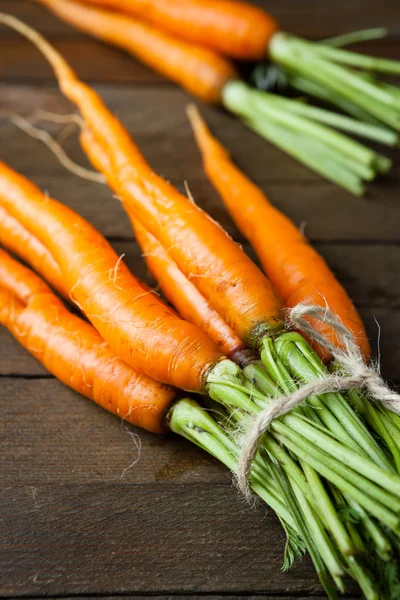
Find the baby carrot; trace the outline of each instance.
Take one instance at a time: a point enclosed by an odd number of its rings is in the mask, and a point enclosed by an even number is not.
[[[34,43],[46,57],[54,69],[63,93],[80,108],[83,117],[108,156],[118,193],[131,208],[142,225],[159,240],[182,271],[196,286],[211,305],[246,344],[258,346],[264,335],[281,330],[283,325],[280,301],[270,283],[258,268],[242,250],[209,216],[183,196],[172,186],[154,173],[121,123],[107,109],[96,92],[79,80],[74,72],[57,51],[39,34],[14,17],[0,14],[0,21],[17,30]]]
[[[206,334],[191,324],[178,318],[157,296],[133,276],[102,235],[72,210],[58,202],[43,195],[37,187],[0,162],[0,204],[45,245],[58,264],[71,297],[117,354],[129,364],[156,380],[193,391],[203,390],[206,374],[224,356]]]
[[[185,276],[164,248],[152,234],[148,232],[134,216],[133,211],[124,205],[126,209],[134,231],[137,242],[142,250],[147,266],[159,284],[161,289],[166,297],[178,311],[181,316],[188,321],[193,323],[208,334],[217,344],[224,354],[239,364],[243,364],[251,358],[252,352],[245,349],[244,345],[222,318],[209,304],[192,283]],[[80,137],[81,145],[94,167],[101,172],[105,173],[110,184],[112,179],[108,158],[100,145],[89,130],[82,130]]]
[[[154,432],[165,432],[164,416],[176,396],[175,390],[136,372],[115,354],[91,325],[80,318],[71,314],[45,283],[31,271],[13,259],[5,252],[0,249],[0,322],[9,329],[19,342],[57,378],[76,391],[93,400],[102,407],[133,424]]]
[[[295,225],[284,215],[272,205],[262,191],[245,176],[232,162],[226,149],[213,136],[196,108],[192,105],[187,111],[195,134],[195,138],[202,154],[205,171],[218,192],[240,230],[253,246],[267,275],[282,298],[284,303],[288,308],[304,302],[329,308],[352,331],[367,361],[369,357],[370,348],[365,329],[353,303],[324,260],[311,246]],[[338,343],[336,337],[330,326],[321,321],[313,320],[313,326],[334,343]],[[319,354],[326,358],[326,350],[318,348]]]
[[[9,213],[0,205],[0,244],[27,262],[51,284],[53,288],[60,292],[64,297],[69,298],[69,293],[66,287],[59,267],[51,254],[43,244],[25,228]]]
[[[67,0],[37,0],[66,22],[104,41],[129,52],[144,63],[181,86],[204,101],[214,103],[220,102],[222,89],[227,82],[238,77],[235,69],[229,61],[218,54],[206,48],[188,43],[161,31],[140,21],[109,11],[100,10]]]
[[[246,60],[260,60],[265,56],[269,40],[279,27],[274,18],[261,9],[247,3],[231,0],[80,0],[86,3],[99,6],[104,6],[123,13],[129,14],[151,23],[158,28],[166,30],[182,38],[214,49],[223,54]]]

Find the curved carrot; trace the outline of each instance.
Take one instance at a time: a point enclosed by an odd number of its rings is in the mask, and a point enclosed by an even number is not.
[[[90,398],[110,412],[117,415],[133,424],[154,432],[165,432],[164,416],[176,396],[176,390],[137,373],[117,356],[113,352],[91,325],[80,318],[71,314],[43,281],[31,271],[0,250],[0,322],[7,327],[22,345],[29,351],[54,375],[61,381],[76,391]]]
[[[66,287],[59,267],[51,254],[41,242],[19,223],[21,222],[16,219],[0,205],[0,244],[27,262],[51,284],[53,288],[60,292],[64,297],[69,298],[69,292]]]
[[[226,55],[245,60],[258,60],[265,57],[269,41],[274,33],[278,30],[278,24],[271,16],[261,9],[244,2],[233,0],[79,0],[89,4],[102,5],[118,11],[138,17],[174,34],[182,38],[211,48]]]
[[[173,305],[184,319],[195,324],[208,334],[221,349],[224,354],[239,364],[249,359],[249,351],[246,351],[245,346],[221,317],[209,304],[196,288],[185,276],[170,257],[168,253],[153,235],[147,231],[135,217],[132,211],[127,206],[127,212],[133,228],[137,242],[142,250],[147,266],[159,284],[165,296]],[[92,134],[89,130],[82,130],[80,140],[83,149],[91,162],[96,169],[107,174],[107,178],[111,184],[110,165],[106,155]]]
[[[216,103],[220,101],[222,89],[227,82],[238,77],[233,65],[227,60],[208,49],[188,43],[134,19],[115,13],[88,6],[67,0],[35,0],[48,8],[63,20],[83,31],[130,53],[147,65],[178,84],[199,98],[207,102]]]
[[[352,331],[366,360],[370,357],[370,348],[364,325],[351,300],[324,260],[310,245],[306,239],[290,220],[272,205],[262,191],[245,176],[232,162],[226,150],[213,136],[195,107],[191,107],[188,112],[197,143],[201,151],[206,173],[217,190],[239,229],[253,246],[267,275],[282,298],[286,307],[292,307],[301,302],[327,307]],[[329,338],[331,342],[337,343],[336,336],[329,326],[318,320],[313,320],[313,326]],[[320,355],[327,359],[326,351],[322,348],[317,348]]]
[[[74,72],[58,52],[38,33],[14,17],[2,14],[0,21],[18,31],[33,42],[45,56],[54,69],[62,92],[78,106],[87,124],[108,156],[118,193],[145,228],[153,234],[164,247],[169,249],[170,256],[182,271],[196,286],[203,295],[246,344],[257,347],[264,336],[281,330],[283,326],[281,304],[272,286],[260,270],[220,226],[167,182],[153,172],[123,126],[107,109],[96,92],[79,80]]]
[[[119,356],[134,368],[159,381],[192,391],[203,391],[204,379],[209,369],[222,358],[222,353],[206,334],[191,324],[178,318],[175,313],[159,300],[154,293],[143,288],[142,283],[135,279],[101,234],[72,210],[58,202],[43,195],[37,187],[0,162],[0,204],[45,245],[59,265],[66,285],[71,291],[70,295],[76,302],[102,336]]]

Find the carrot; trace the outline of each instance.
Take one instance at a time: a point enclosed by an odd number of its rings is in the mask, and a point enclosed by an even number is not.
[[[164,416],[177,395],[174,389],[154,381],[144,375],[138,374],[115,354],[91,325],[80,318],[71,314],[43,281],[31,271],[13,259],[5,252],[0,249],[0,322],[7,327],[20,343],[29,351],[54,375],[61,381],[76,391],[91,399],[104,408],[133,424],[154,432],[165,432]]]
[[[155,26],[168,31],[186,40],[209,47],[223,54],[246,60],[260,60],[265,56],[270,39],[278,29],[278,24],[271,16],[261,9],[246,3],[233,0],[80,0],[86,3],[98,6],[105,6],[119,12],[129,14],[149,22]]]
[[[124,49],[181,85],[205,101],[221,103],[227,110],[239,116],[246,125],[290,155],[318,173],[356,195],[361,195],[364,190],[364,182],[370,181],[379,173],[386,173],[391,168],[391,161],[340,133],[333,131],[330,126],[391,145],[397,145],[399,136],[395,132],[369,123],[365,123],[293,100],[280,98],[274,94],[257,91],[239,80],[234,68],[227,60],[207,50],[180,40],[162,32],[150,24],[145,25],[129,16],[68,0],[37,0],[70,24],[110,44]],[[283,34],[279,34],[279,44]]]
[[[209,335],[221,349],[224,354],[239,364],[244,364],[253,358],[252,354],[220,316],[209,304],[192,283],[185,276],[170,257],[168,253],[152,234],[148,232],[134,216],[133,212],[128,207],[127,212],[132,224],[136,239],[143,252],[148,268],[158,282],[165,296],[173,305],[184,319],[195,324]],[[106,174],[111,186],[110,165],[106,155],[89,130],[82,130],[80,137],[81,145],[94,167],[98,170]]]
[[[212,51],[200,46],[192,45],[143,23],[119,14],[90,7],[66,0],[37,0],[66,22],[106,42],[126,50],[147,65],[180,85],[185,89],[206,102],[217,103],[221,101],[221,91],[227,82],[238,77],[235,69],[230,62]]]
[[[77,79],[76,75],[59,53],[36,32],[17,19],[6,15],[0,15],[0,21],[19,31],[34,43],[48,59],[54,69],[63,93],[80,108],[83,117],[108,156],[118,193],[130,207],[144,227],[158,239],[184,274],[192,281],[211,305],[246,344],[257,347],[264,335],[281,330],[283,325],[280,301],[270,283],[250,259],[209,216],[183,196],[171,185],[153,172],[123,126],[107,109],[96,92]]]
[[[26,229],[13,216],[0,206],[0,243],[10,251],[17,255],[30,265],[39,273],[58,291],[65,297],[69,298],[69,292],[66,287],[59,267],[51,254],[43,244]]]
[[[253,246],[267,275],[282,298],[285,306],[292,307],[299,303],[305,302],[329,308],[355,336],[365,359],[369,358],[370,348],[365,329],[353,303],[324,260],[311,246],[295,225],[283,214],[272,205],[262,191],[245,176],[232,162],[227,151],[217,139],[213,136],[196,108],[191,106],[188,112],[198,146],[202,154],[205,171],[217,190],[239,229]],[[336,336],[329,326],[319,320],[312,320],[312,325],[332,342],[337,343]],[[326,351],[322,348],[317,348],[320,355],[327,359]]]
[[[159,381],[194,391],[203,391],[205,374],[224,356],[208,336],[196,327],[180,319],[151,291],[144,288],[142,283],[135,279],[101,234],[72,210],[58,202],[43,195],[37,187],[0,162],[0,204],[45,245],[59,265],[66,285],[70,290],[70,295],[103,337],[118,355],[132,366]]]

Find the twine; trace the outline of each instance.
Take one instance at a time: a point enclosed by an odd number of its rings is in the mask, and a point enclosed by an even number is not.
[[[366,365],[360,350],[355,341],[353,334],[327,309],[313,305],[299,304],[289,311],[289,322],[291,326],[305,334],[308,338],[328,350],[341,368],[340,372],[318,379],[303,386],[294,392],[279,398],[257,415],[253,421],[250,431],[246,435],[242,444],[238,464],[237,483],[240,490],[246,497],[250,495],[248,480],[261,437],[269,428],[273,420],[283,416],[298,406],[310,396],[323,394],[329,392],[337,392],[357,388],[365,389],[371,398],[379,402],[388,410],[400,415],[400,395],[389,388],[380,375],[379,365],[371,366]],[[316,330],[306,318],[312,318],[322,321],[330,326],[336,334],[341,347],[336,347],[321,333]]]

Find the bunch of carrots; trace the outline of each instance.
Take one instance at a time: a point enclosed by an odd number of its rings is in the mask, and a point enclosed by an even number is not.
[[[10,15],[0,14],[0,22],[13,28],[32,41],[52,65],[61,90],[78,108],[84,121],[80,140],[88,158],[123,202],[149,266],[159,280],[165,294],[184,319],[130,272],[102,235],[71,209],[48,197],[5,164],[0,162],[0,242],[35,268],[37,275],[1,251],[0,256],[0,319],[16,338],[62,381],[132,423],[158,433],[168,428],[204,448],[236,473],[241,443],[238,433],[247,431],[256,415],[278,397],[330,372],[329,357],[322,347],[313,349],[300,334],[286,331],[282,309],[305,300],[321,305],[322,297],[354,335],[367,361],[370,353],[364,327],[350,299],[324,263],[299,232],[232,163],[223,147],[214,138],[194,108],[189,114],[208,174],[242,231],[254,245],[269,279],[209,216],[152,171],[124,126],[112,115],[95,91],[81,81],[62,57],[40,34]],[[276,511],[287,534],[286,567],[306,548],[328,595],[332,599],[345,589],[345,575],[355,578],[367,600],[397,598],[399,587],[400,543],[400,416],[369,402],[363,393],[354,390],[345,394],[333,392],[309,398],[305,404],[273,422],[261,441],[248,478],[253,491]],[[72,315],[41,277],[81,311],[83,318]],[[335,344],[335,334],[325,322],[315,321],[313,325]]]
[[[344,50],[340,46],[356,41],[385,35],[385,30],[377,29],[357,32],[318,43],[311,43],[280,31],[278,23],[264,11],[247,3],[230,0],[36,0],[72,26],[128,52],[204,101],[222,105],[257,133],[319,174],[354,194],[362,195],[366,183],[390,169],[391,160],[349,137],[347,133],[392,146],[398,145],[400,128],[400,92],[397,86],[376,80],[371,71],[400,74],[400,62],[369,57]],[[296,100],[285,98],[275,93],[256,90],[241,80],[230,58],[262,62],[266,56],[271,61],[274,75],[307,96],[313,96],[340,107],[341,114]]]

